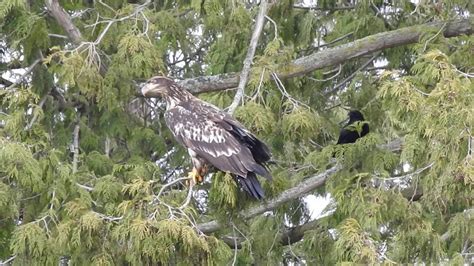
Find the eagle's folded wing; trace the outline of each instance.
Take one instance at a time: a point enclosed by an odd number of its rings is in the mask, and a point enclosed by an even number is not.
[[[178,105],[166,111],[165,119],[168,126],[177,140],[187,148],[192,150],[198,155],[220,170],[241,176],[246,177],[248,172],[254,172],[260,175],[264,175],[267,173],[266,169],[255,161],[249,148],[243,144],[222,125],[214,121],[209,116],[205,115],[206,111],[197,109],[197,107],[192,108],[188,108]]]

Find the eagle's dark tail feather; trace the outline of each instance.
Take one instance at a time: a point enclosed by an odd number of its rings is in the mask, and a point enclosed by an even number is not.
[[[259,200],[264,198],[264,192],[254,172],[248,172],[247,177],[235,176],[236,180],[240,185],[244,191],[245,191],[251,196]]]

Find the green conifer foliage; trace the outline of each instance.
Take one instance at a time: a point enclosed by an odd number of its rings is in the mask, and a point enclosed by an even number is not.
[[[442,1],[323,0],[317,1],[153,0],[47,0],[43,1],[1,0],[0,9],[0,264],[15,265],[208,265],[280,265],[399,264],[422,263],[459,265],[473,263],[474,243],[474,103],[473,2],[468,0]],[[204,182],[190,189],[185,179],[192,165],[186,149],[178,145],[163,121],[164,101],[139,97],[139,84],[155,75],[167,75],[204,100],[226,109],[233,101],[245,59],[252,61],[241,102],[233,115],[270,147],[273,157],[269,165],[274,181],[259,177],[267,199],[259,202],[248,197],[228,173],[208,173]],[[335,145],[343,121],[349,109],[360,109],[370,127],[371,132],[351,145]],[[246,58],[262,1],[268,6],[254,56]],[[355,123],[351,128],[360,132],[363,123]],[[316,207],[325,208],[320,216],[315,213]],[[327,197],[327,204],[313,196]]]

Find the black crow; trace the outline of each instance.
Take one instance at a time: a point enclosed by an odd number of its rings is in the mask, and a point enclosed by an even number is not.
[[[351,110],[348,114],[349,120],[347,124],[341,129],[337,143],[338,144],[354,143],[358,139],[364,136],[369,133],[369,125],[365,120],[361,112],[357,110]]]

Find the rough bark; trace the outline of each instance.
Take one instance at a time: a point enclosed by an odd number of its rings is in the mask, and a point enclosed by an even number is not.
[[[376,34],[345,44],[296,59],[287,66],[282,66],[287,70],[282,70],[277,73],[280,78],[289,78],[303,75],[318,69],[331,66],[336,65],[345,61],[385,49],[416,43],[422,34],[428,31],[444,28],[443,33],[446,38],[464,35],[471,35],[474,31],[474,19],[462,19],[459,20],[436,22],[407,27],[391,31]],[[211,91],[225,90],[237,87],[239,82],[239,73],[228,73],[211,76],[203,76],[180,81],[180,84],[194,94]]]
[[[81,33],[78,28],[74,24],[70,16],[59,4],[58,0],[46,0],[45,3],[48,10],[51,15],[64,30],[67,35],[71,41],[75,44],[80,44],[83,38]]]

